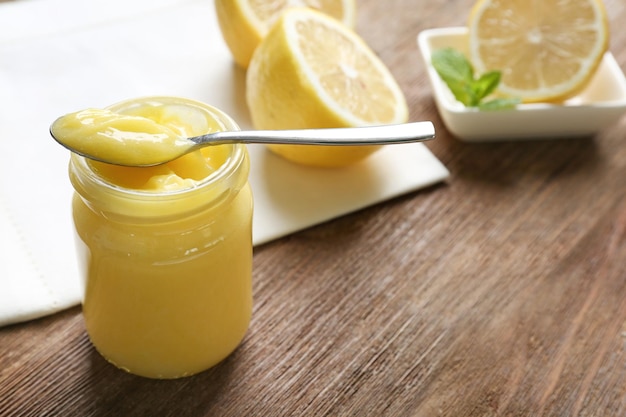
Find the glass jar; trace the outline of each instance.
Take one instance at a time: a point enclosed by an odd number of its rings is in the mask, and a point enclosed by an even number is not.
[[[75,190],[72,207],[79,257],[79,265],[84,285],[83,313],[87,332],[94,346],[111,363],[131,373],[152,378],[174,378],[195,374],[216,364],[229,355],[241,342],[249,325],[252,307],[252,193],[248,182],[249,160],[245,145],[221,145],[203,149],[201,154],[186,156],[171,163],[174,169],[199,178],[170,178],[169,167],[138,168],[120,167],[100,163],[72,154],[69,167],[70,179]],[[169,97],[153,97],[127,101],[108,107],[115,112],[141,114],[147,109],[165,108],[177,118],[176,122],[189,135],[202,134],[212,130],[239,130],[234,121],[217,109],[191,100]],[[205,166],[196,170],[197,158],[213,162],[214,170],[204,177]],[[144,189],[150,182],[152,189]]]

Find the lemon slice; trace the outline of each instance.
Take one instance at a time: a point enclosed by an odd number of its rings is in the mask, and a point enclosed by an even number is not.
[[[341,21],[349,27],[354,27],[355,19],[355,0],[215,0],[215,4],[218,21],[222,35],[236,62],[243,68],[247,68],[252,54],[270,28],[285,9],[293,7],[310,7],[329,15]]]
[[[527,102],[562,100],[573,95],[583,88],[595,72],[608,47],[609,31],[605,8],[600,0],[479,0],[472,9],[468,23],[469,35],[470,59],[479,73],[491,70],[501,70],[502,76],[498,90],[504,94],[516,96]]]
[[[390,71],[358,35],[335,19],[310,9],[299,8],[286,11],[272,28],[254,54],[247,72],[246,97],[254,127],[258,129],[292,129],[345,127],[402,123],[408,120],[408,110],[405,97]],[[267,145],[270,149],[292,161],[304,164],[329,167],[347,165],[362,159],[374,152],[380,146],[346,146]]]

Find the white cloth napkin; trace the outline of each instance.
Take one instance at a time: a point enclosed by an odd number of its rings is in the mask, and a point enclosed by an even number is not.
[[[55,143],[48,134],[49,125],[57,116],[83,108],[104,106],[129,98],[150,95],[171,95],[187,97],[215,105],[229,114],[244,128],[252,128],[244,99],[245,72],[234,66],[219,32],[212,0],[18,0],[0,4],[0,245],[0,326],[44,316],[80,303],[70,211],[71,186],[67,177],[68,151]],[[258,245],[307,227],[443,180],[449,172],[422,144],[389,146],[363,163],[344,169],[330,170],[308,168],[289,163],[269,153],[261,146],[250,146],[252,168],[250,178],[255,198],[253,244]]]

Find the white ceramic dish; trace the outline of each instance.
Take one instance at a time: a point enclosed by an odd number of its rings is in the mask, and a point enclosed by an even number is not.
[[[450,132],[461,140],[474,142],[542,138],[567,138],[593,135],[602,129],[614,123],[626,113],[626,80],[622,71],[610,52],[606,53],[598,70],[584,91],[560,104],[535,103],[518,105],[515,109],[494,111],[479,111],[473,108],[468,108],[456,100],[451,92],[431,65],[431,51],[446,47],[453,47],[468,55],[467,38],[467,27],[451,27],[425,30],[418,35],[417,42],[429,75],[435,101],[442,120]]]

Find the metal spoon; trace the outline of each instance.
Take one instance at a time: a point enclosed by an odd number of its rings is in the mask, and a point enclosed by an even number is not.
[[[287,130],[222,131],[194,137],[187,138],[188,144],[181,146],[175,146],[176,150],[166,152],[167,156],[158,151],[152,159],[148,154],[140,160],[124,161],[103,155],[96,155],[72,148],[62,141],[56,138],[52,130],[50,132],[54,139],[69,150],[88,158],[112,164],[130,166],[152,166],[162,164],[206,146],[238,143],[253,144],[325,145],[330,146],[346,146],[398,144],[430,140],[435,137],[434,125],[430,122],[425,121],[402,124],[341,128]]]

